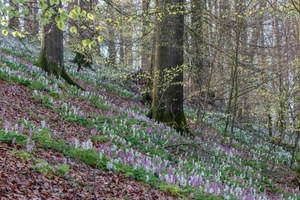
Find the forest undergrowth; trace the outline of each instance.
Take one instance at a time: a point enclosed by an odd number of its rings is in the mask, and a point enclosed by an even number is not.
[[[87,90],[83,91],[68,85],[61,79],[49,76],[33,64],[38,53],[36,46],[26,41],[21,42],[12,38],[6,37],[10,45],[0,43],[0,167],[1,171],[0,196],[4,198],[25,198],[30,199],[34,197],[78,199],[224,199],[300,199],[299,182],[295,177],[296,166],[290,170],[291,155],[285,150],[259,138],[265,134],[236,128],[232,144],[222,144],[221,140],[226,116],[221,113],[205,113],[204,125],[192,126],[196,115],[192,109],[186,109],[189,123],[196,137],[192,138],[178,133],[174,129],[149,119],[145,116],[149,108],[140,103],[140,97],[119,84],[118,73],[114,72],[115,77],[109,77],[99,69],[96,73],[86,69],[77,74],[74,64],[66,62],[67,71]],[[71,60],[73,54],[67,51],[64,60]]]

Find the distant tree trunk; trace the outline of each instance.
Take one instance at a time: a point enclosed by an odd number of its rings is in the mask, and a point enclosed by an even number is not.
[[[161,20],[157,20],[158,22],[156,40],[156,48],[154,72],[153,95],[153,100],[151,109],[147,116],[161,122],[164,122],[168,125],[173,126],[178,131],[187,133],[188,129],[183,109],[183,71],[174,71],[174,77],[168,85],[165,85],[168,80],[164,77],[167,70],[172,70],[179,66],[182,66],[183,62],[183,47],[184,25],[184,16],[177,10],[176,14],[173,14],[165,12]],[[184,0],[159,0],[158,9],[160,11],[166,10],[167,6],[173,4],[179,9],[179,5],[184,3]]]
[[[25,16],[24,23],[24,28],[26,32],[30,33],[30,35],[34,36],[38,35],[39,31],[39,24],[37,18],[36,20],[36,16],[38,13],[38,4],[37,0],[27,0],[25,3],[26,6],[28,10],[28,15]]]
[[[228,125],[229,127],[229,121],[230,123],[230,139],[231,137],[230,144],[233,140],[234,128],[237,118],[239,89],[239,81],[240,83],[239,76],[240,72],[239,71],[239,65],[241,54],[241,53],[243,46],[241,42],[243,40],[247,40],[246,35],[246,31],[247,29],[245,21],[244,22],[243,11],[245,10],[244,5],[243,5],[241,0],[236,0],[235,3],[235,12],[239,15],[235,16],[235,41],[233,59],[234,57],[231,67],[231,75],[230,80],[231,84],[229,97],[229,101],[226,113],[228,114],[224,130],[224,134],[226,137]]]
[[[124,31],[127,31],[125,38],[126,38],[125,45],[125,61],[128,67],[129,65],[133,70],[133,32],[131,27]],[[132,23],[131,24],[132,26]]]
[[[150,68],[150,74],[153,79],[153,72],[155,64],[155,59],[156,43],[156,35],[157,29],[155,26],[153,31],[154,33],[152,37],[152,44],[151,53]],[[158,3],[159,0],[155,0],[154,3],[155,3],[155,7],[157,7]],[[153,20],[155,21],[155,19]],[[153,22],[155,23],[157,22]]]
[[[115,33],[114,35],[115,30],[113,26],[113,24],[110,24],[108,28],[109,38],[108,47],[109,61],[109,65],[114,66],[115,66],[116,62],[116,45],[114,39],[115,41]]]
[[[66,72],[63,61],[63,32],[57,27],[54,19],[58,14],[58,9],[62,6],[61,4],[54,7],[52,6],[55,12],[52,16],[52,21],[49,23],[43,26],[42,30],[42,34],[41,47],[39,56],[37,64],[38,66],[50,74],[54,74],[57,78],[60,76],[64,79],[70,84],[82,89],[84,89],[77,84],[77,83],[72,80]],[[51,1],[47,0],[48,8],[50,8],[50,2]]]
[[[120,45],[120,63],[123,64],[124,64],[125,60],[125,44],[124,46],[125,42],[125,38],[124,36],[123,29],[121,28],[119,29]]]
[[[15,15],[19,13],[19,6],[18,4],[14,4],[12,0],[9,0],[9,5],[15,9],[9,13],[9,19],[10,17],[8,27],[12,29],[17,30],[19,29],[19,17]]]
[[[149,23],[147,19],[148,9],[149,11],[150,0],[143,0],[142,3],[143,14],[142,21],[142,44],[141,49],[142,47],[141,56],[141,69],[144,70],[149,70],[149,58],[150,56],[149,51],[150,51],[148,38],[147,35],[148,35],[147,31],[149,28]]]

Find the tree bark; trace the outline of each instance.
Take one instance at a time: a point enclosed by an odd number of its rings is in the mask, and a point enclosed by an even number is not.
[[[173,4],[177,7],[176,14],[173,14],[165,12],[161,20],[157,20],[158,23],[156,39],[156,48],[154,72],[153,95],[153,100],[151,109],[147,116],[158,121],[174,127],[178,132],[188,132],[188,129],[184,113],[183,106],[183,74],[182,70],[176,70],[174,69],[183,66],[183,47],[184,25],[184,15],[178,11],[182,11],[182,9],[178,7],[185,2],[182,0],[160,0],[158,6],[158,11],[164,11],[168,6]],[[167,78],[166,80],[167,71],[172,71],[171,80],[169,83]]]
[[[15,9],[13,10],[9,13],[9,19],[10,17],[8,27],[12,29],[17,30],[19,29],[19,24],[20,24],[18,16],[15,15],[18,13],[19,13],[19,6],[18,4],[14,4],[12,0],[9,0],[9,5]]]
[[[143,16],[142,17],[142,42],[143,40],[141,47],[142,48],[141,55],[141,66],[140,68],[145,71],[148,70],[149,70],[150,66],[149,65],[149,53],[151,50],[149,47],[149,42],[150,44],[148,37],[147,38],[148,32],[147,34],[149,27],[149,22],[147,19],[148,12],[150,4],[150,0],[143,0],[142,3]]]
[[[68,83],[77,87],[84,90],[83,88],[74,81],[72,79],[67,73],[64,67],[63,56],[63,32],[57,27],[55,22],[55,18],[58,14],[58,9],[62,6],[60,2],[60,5],[57,5],[54,7],[55,13],[52,15],[51,22],[43,26],[42,30],[42,34],[41,47],[39,56],[37,64],[38,66],[50,74],[54,74],[57,78],[60,76]],[[47,0],[48,6],[49,9],[50,7],[50,2],[51,1]]]
[[[108,44],[109,64],[110,66],[114,67],[116,63],[116,45],[114,39],[115,41],[115,36],[114,31],[115,33],[115,27],[114,29],[113,24],[109,24],[108,28],[109,38]]]
[[[26,32],[30,33],[30,35],[34,36],[38,35],[39,31],[39,23],[37,19],[36,20],[36,16],[38,13],[38,4],[37,0],[27,0],[25,3],[26,6],[28,10],[28,16],[25,16],[24,23],[24,28]]]
[[[55,8],[55,12],[57,12],[52,15],[52,22],[51,22],[47,24],[42,27],[42,33],[41,48],[38,63],[39,66],[46,71],[51,74],[53,74],[57,77],[61,76],[60,75],[61,67],[64,65],[63,60],[63,32],[57,27],[55,22],[55,18],[58,14],[58,8],[61,6],[56,6]],[[47,2],[49,7],[50,9],[50,5],[49,0]]]

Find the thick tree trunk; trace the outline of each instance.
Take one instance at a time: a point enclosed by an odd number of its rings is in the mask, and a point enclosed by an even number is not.
[[[52,22],[49,23],[43,26],[42,30],[42,34],[41,47],[37,65],[50,74],[54,74],[57,78],[60,76],[64,79],[67,81],[66,82],[79,88],[85,90],[74,81],[71,78],[67,73],[64,67],[63,58],[63,33],[56,25],[55,20],[54,20],[57,15],[58,12],[58,8],[61,7],[61,3],[60,6],[58,6],[54,7],[55,12],[52,16]],[[49,0],[46,2],[48,3],[48,7],[50,7],[50,5]]]
[[[158,6],[159,11],[165,10],[167,6],[173,4],[178,6],[177,14],[172,14],[165,12],[161,21],[158,21],[156,40],[156,48],[154,72],[153,97],[152,107],[148,115],[149,117],[161,122],[165,122],[167,125],[174,126],[177,131],[183,132],[187,132],[188,130],[184,113],[183,108],[183,74],[182,70],[174,70],[183,65],[183,46],[184,24],[184,16],[178,12],[180,3],[181,4],[185,1],[181,0],[160,0]],[[171,74],[172,80],[166,79],[167,71],[171,70],[175,74]],[[167,81],[171,81],[168,84]]]
[[[53,22],[46,24],[42,29],[42,33],[41,48],[38,63],[39,66],[46,71],[51,74],[53,74],[58,77],[60,76],[61,67],[63,66],[63,32],[59,29],[58,28],[55,22],[53,20]],[[58,14],[53,14],[52,19],[54,20],[57,15]]]

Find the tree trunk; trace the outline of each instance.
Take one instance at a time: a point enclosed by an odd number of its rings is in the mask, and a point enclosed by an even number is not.
[[[150,33],[147,33],[149,28],[149,23],[147,19],[148,12],[150,4],[150,0],[143,0],[142,3],[143,14],[142,21],[142,42],[141,49],[142,47],[141,54],[141,69],[145,71],[148,70],[149,70],[149,60],[150,54],[148,53],[152,50],[149,47],[149,38],[147,35]]]
[[[165,10],[170,4],[174,4],[178,9],[175,15],[165,12],[160,22],[158,19],[158,22],[156,40],[156,48],[154,72],[153,95],[153,100],[151,109],[147,116],[158,121],[166,123],[167,125],[174,126],[175,129],[180,132],[188,132],[188,129],[183,109],[183,74],[182,70],[177,70],[174,68],[181,68],[183,61],[183,47],[184,25],[184,16],[179,11],[179,5],[183,4],[184,0],[160,0],[158,6],[158,10],[161,11]],[[167,71],[171,71],[171,80],[166,77]]]
[[[42,30],[42,34],[41,47],[39,56],[37,64],[38,66],[50,74],[54,74],[57,78],[60,76],[68,82],[66,83],[68,83],[77,87],[84,90],[84,89],[71,79],[71,78],[66,72],[63,61],[63,32],[57,27],[54,19],[58,14],[58,10],[61,6],[61,4],[56,6],[51,8],[54,8],[55,12],[52,16],[52,21],[49,23],[43,26]],[[48,6],[49,9],[50,7],[50,2],[51,1],[47,0]]]
[[[39,66],[46,71],[51,74],[53,74],[57,77],[61,76],[60,75],[61,68],[63,65],[63,32],[57,27],[55,22],[54,21],[54,20],[57,15],[57,11],[59,7],[60,6],[56,6],[55,10],[56,12],[52,17],[53,21],[43,26],[42,30],[42,34],[41,47],[38,63]],[[49,0],[46,2],[48,3],[48,7],[50,7]]]
[[[19,6],[18,4],[14,4],[12,0],[9,0],[9,6],[13,7],[15,9],[11,11],[10,10],[9,17],[9,22],[8,27],[12,29],[17,30],[19,29],[19,18],[20,17],[16,16],[19,12]]]
[[[125,37],[123,31],[123,29],[121,28],[119,28],[119,32],[120,44],[120,61],[118,61],[122,64],[126,63],[125,62]]]
[[[36,16],[38,13],[38,5],[37,0],[27,0],[25,3],[26,6],[28,10],[28,16],[25,16],[24,23],[24,28],[26,32],[30,33],[30,35],[34,36],[38,35],[39,31],[39,24],[37,18],[36,20]]]
[[[109,25],[108,29],[109,37],[108,46],[109,62],[108,64],[113,67],[115,66],[116,62],[116,45],[114,39],[115,41],[115,36],[114,31],[115,33],[115,28],[114,28],[112,23],[110,24]]]

